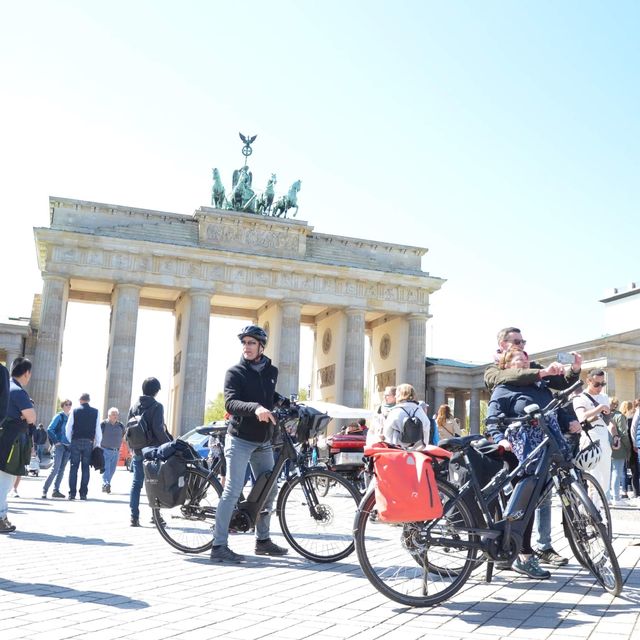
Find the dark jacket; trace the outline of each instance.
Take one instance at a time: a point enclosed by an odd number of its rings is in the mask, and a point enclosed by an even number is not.
[[[73,409],[73,419],[72,440],[85,439],[93,441],[96,435],[97,420],[98,416],[98,411],[87,403],[82,402],[79,407]]]
[[[524,385],[500,384],[494,389],[488,406],[487,419],[503,414],[507,417],[516,417],[525,415],[524,409],[527,405],[536,404],[542,409],[554,398],[546,382],[539,382],[534,384]],[[564,409],[557,409],[558,422],[563,433],[568,431],[569,422],[576,418]],[[503,431],[493,424],[488,424],[486,432],[496,443],[503,438]]]
[[[156,447],[172,440],[171,436],[167,431],[164,422],[164,414],[163,405],[157,401],[154,397],[142,395],[139,399],[129,410],[128,418],[144,413],[145,421],[148,427],[151,431],[151,438],[148,447]],[[139,454],[141,450],[136,450],[135,453]]]
[[[259,372],[252,368],[250,363],[242,357],[238,364],[227,370],[224,383],[225,410],[232,416],[229,422],[228,433],[236,437],[253,442],[267,442],[272,436],[272,424],[268,422],[260,422],[254,413],[260,405],[271,411],[280,397],[275,390],[277,381],[278,371],[269,358],[263,356],[266,361],[264,368]]]
[[[499,384],[530,385],[538,382],[538,371],[544,368],[537,362],[531,361],[528,369],[520,368],[500,369],[496,364],[492,364],[487,367],[484,374],[484,381],[487,388],[491,391]],[[576,382],[579,377],[579,373],[575,373],[571,368],[565,375],[548,376],[543,379],[549,388],[557,390],[564,390]]]
[[[7,369],[4,365],[0,364],[0,422],[6,416],[8,407],[10,383],[10,377]]]

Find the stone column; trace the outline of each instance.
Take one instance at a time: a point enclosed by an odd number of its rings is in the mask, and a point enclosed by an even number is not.
[[[606,370],[606,380],[607,384],[605,393],[610,397],[614,397],[616,394],[616,383],[615,366],[608,366]]]
[[[180,434],[173,434],[178,436],[195,427],[203,424],[206,401],[206,391],[208,364],[209,335],[211,306],[211,292],[205,291],[191,291],[187,294],[190,300],[190,306],[186,342],[186,350],[182,358],[182,366],[184,370],[184,382],[182,392],[180,428]]]
[[[635,398],[633,399],[640,398],[640,370],[636,370],[635,373]]]
[[[33,375],[28,391],[34,401],[38,421],[48,426],[55,412],[58,387],[59,371],[61,360],[63,335],[66,316],[69,288],[69,282],[67,278],[43,273],[43,289],[41,299],[41,316],[33,365]]]
[[[466,403],[465,392],[461,390],[456,390],[454,394],[454,416],[459,419],[463,429],[466,425]]]
[[[282,312],[281,331],[280,335],[277,391],[282,395],[287,397],[292,394],[297,394],[299,382],[300,336],[301,303],[296,301],[287,301],[280,304]]]
[[[344,357],[343,398],[343,403],[347,406],[358,408],[363,406],[364,380],[365,314],[363,309],[348,308],[344,311],[347,321]]]
[[[425,366],[426,344],[426,316],[423,314],[410,314],[407,318],[409,328],[408,333],[406,381],[413,386],[416,392],[416,398],[421,400],[425,398]]]
[[[446,403],[446,393],[444,387],[435,387],[434,392],[434,404],[430,409],[432,414],[436,414],[440,406]]]
[[[109,407],[117,407],[121,416],[124,420],[131,405],[137,324],[140,293],[141,286],[129,284],[115,284],[112,294],[109,343],[103,413],[106,418]]]
[[[469,420],[470,435],[480,433],[480,393],[478,389],[472,388],[470,391]]]

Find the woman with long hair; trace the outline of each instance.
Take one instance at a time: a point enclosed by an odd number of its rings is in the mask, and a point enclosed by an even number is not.
[[[448,404],[444,404],[439,407],[437,414],[436,421],[438,428],[438,432],[441,440],[461,435],[462,432],[459,419],[454,417]]]

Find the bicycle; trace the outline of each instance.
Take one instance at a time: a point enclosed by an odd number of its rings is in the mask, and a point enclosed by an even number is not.
[[[436,473],[438,491],[444,506],[443,516],[436,520],[387,525],[377,518],[373,487],[369,490],[359,505],[354,524],[357,556],[364,573],[373,586],[387,597],[404,605],[418,607],[433,606],[446,600],[463,588],[474,569],[487,560],[487,580],[491,580],[494,562],[513,562],[521,547],[524,531],[539,501],[555,486],[560,497],[565,525],[572,548],[577,550],[577,556],[609,594],[619,595],[623,586],[620,569],[602,518],[579,480],[572,464],[566,462],[547,425],[546,416],[563,404],[581,382],[558,394],[543,410],[536,405],[526,407],[525,416],[518,419],[519,424],[538,425],[543,432],[543,440],[512,472],[502,468],[486,485],[478,480],[478,460],[481,455],[470,446],[481,435],[473,435],[449,440],[462,454],[470,478],[460,488],[456,487]],[[515,485],[503,513],[495,509],[502,491],[523,471],[533,468],[533,475],[528,475]],[[435,456],[439,453],[436,448],[428,450]],[[436,467],[443,462],[434,458]]]
[[[246,532],[253,528],[271,491],[287,461],[291,461],[291,471],[278,492],[275,510],[278,517],[283,535],[292,548],[304,557],[317,562],[332,562],[345,558],[353,551],[352,520],[360,497],[351,484],[339,475],[319,467],[308,466],[307,462],[310,458],[308,440],[324,429],[331,418],[311,408],[293,404],[289,409],[274,410],[282,446],[272,471],[259,477],[246,498],[240,498],[229,525],[237,531]],[[171,509],[156,507],[152,509],[154,522],[162,537],[175,548],[186,553],[201,553],[211,549],[216,510],[223,489],[218,477],[223,457],[218,458],[210,469],[194,450],[190,459],[186,461],[186,496],[182,504]],[[331,482],[333,489],[326,497],[320,497],[316,489],[320,482]],[[299,443],[296,447],[292,437],[296,437]]]

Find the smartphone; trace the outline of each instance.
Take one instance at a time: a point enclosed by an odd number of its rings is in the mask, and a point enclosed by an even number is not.
[[[574,364],[575,360],[574,354],[567,352],[559,352],[557,355],[557,361],[561,364]]]

